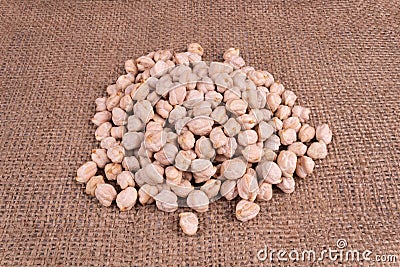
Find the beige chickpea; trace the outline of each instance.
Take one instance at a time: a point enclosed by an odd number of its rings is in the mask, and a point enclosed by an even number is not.
[[[282,94],[282,102],[285,106],[286,105],[290,107],[293,107],[297,98],[297,97],[293,91],[289,90],[285,90]]]
[[[146,70],[147,69],[151,69],[155,64],[155,63],[152,58],[151,58],[147,56],[142,56],[137,59],[136,58],[136,62],[138,70],[142,72]]]
[[[128,73],[130,73],[136,76],[138,73],[138,69],[134,60],[132,59],[130,59],[125,62],[125,71]]]
[[[241,125],[234,118],[230,118],[223,126],[223,128],[224,132],[227,136],[232,137],[236,135],[240,132],[241,128]]]
[[[269,89],[270,93],[274,93],[280,95],[282,95],[285,90],[284,86],[278,81],[275,82],[271,85]]]
[[[265,84],[266,80],[266,78],[263,72],[261,71],[250,71],[247,73],[247,77],[257,86],[261,86]]]
[[[166,144],[166,133],[163,131],[146,131],[144,139],[145,148],[151,152],[156,152],[160,151],[162,147]]]
[[[113,85],[109,85],[106,90],[108,95],[111,96],[116,94],[121,91],[118,89],[116,84],[111,84]],[[106,99],[107,101],[107,98]]]
[[[277,184],[281,182],[282,180],[282,172],[278,165],[275,162],[271,161],[264,161],[266,162],[259,163],[257,167],[256,168],[256,172],[258,177],[271,184]]]
[[[136,203],[137,199],[137,192],[135,188],[133,187],[127,187],[118,194],[116,198],[116,202],[121,211],[127,211],[133,208]]]
[[[281,189],[284,193],[290,194],[294,192],[295,188],[295,182],[293,178],[294,177],[283,177],[283,179],[281,183],[276,185],[278,186],[277,187]]]
[[[332,132],[329,128],[328,124],[321,124],[316,127],[316,139],[319,141],[321,141],[328,145],[329,144],[331,143],[332,139]]]
[[[163,119],[168,118],[170,112],[171,112],[173,108],[169,103],[168,101],[160,100],[159,100],[156,105],[156,111]]]
[[[214,157],[215,155],[215,151],[213,147],[213,145],[210,139],[203,136],[196,141],[195,146],[195,152],[198,158],[210,159]]]
[[[118,106],[121,98],[122,98],[122,93],[120,92],[115,93],[117,94],[112,95],[108,98],[107,98],[106,102],[106,106],[108,111],[112,111],[113,109],[114,108]]]
[[[116,180],[118,175],[122,172],[122,165],[118,163],[107,163],[104,169],[105,173],[107,179],[111,181],[112,180]]]
[[[168,166],[165,170],[165,175],[167,180],[170,181],[175,182],[173,183],[178,184],[182,181],[183,175],[182,171],[178,170],[176,167],[172,166]]]
[[[92,161],[96,163],[99,168],[104,168],[106,164],[110,162],[110,160],[107,155],[107,150],[105,149],[93,149],[92,152],[91,157]]]
[[[297,139],[296,132],[294,129],[288,128],[290,129],[284,129],[279,131],[279,136],[282,144],[285,145],[290,145],[296,141]]]
[[[277,117],[273,117],[268,123],[273,127],[275,131],[277,131],[282,130],[283,126],[283,122],[278,118]]]
[[[169,103],[172,105],[181,105],[184,103],[187,93],[186,88],[184,85],[180,85],[175,87],[169,91]]]
[[[317,142],[315,142],[310,145],[307,151],[307,155],[313,159],[324,159],[327,155],[327,147],[325,143],[321,141]]]
[[[139,201],[142,205],[150,204],[154,202],[154,198],[159,192],[158,188],[155,186],[147,184],[142,185],[138,191]]]
[[[178,209],[177,196],[172,192],[168,190],[164,189],[158,194],[154,197],[156,201],[156,204],[157,208],[163,211],[168,212],[173,212],[177,210]]]
[[[110,136],[111,137],[107,137],[101,140],[100,145],[101,148],[105,149],[109,149],[118,144],[118,143],[115,138]]]
[[[246,64],[243,58],[239,56],[232,56],[230,60],[225,62],[230,65],[236,70],[240,69],[242,67]]]
[[[188,65],[189,63],[189,55],[186,53],[175,53],[173,57],[173,61],[177,64],[182,65]]]
[[[243,146],[254,144],[258,141],[258,136],[256,131],[252,130],[247,130],[239,132],[238,137],[238,143]]]
[[[275,112],[278,108],[281,103],[282,100],[279,94],[272,93],[268,93],[270,94],[267,94],[267,104],[269,108],[272,112]]]
[[[232,200],[238,196],[238,192],[236,184],[236,181],[232,180],[226,180],[222,183],[220,191],[221,196],[225,197],[228,201]]]
[[[98,127],[95,132],[95,136],[96,140],[100,141],[105,138],[109,136],[110,136],[110,132],[112,127],[112,124],[109,122],[105,122]]]
[[[244,114],[240,116],[236,118],[236,119],[240,125],[241,125],[242,129],[250,130],[251,129],[257,125],[257,119],[254,115],[248,114]]]
[[[116,139],[122,139],[123,136],[126,132],[126,127],[124,126],[120,126],[116,127],[112,127],[110,131],[110,135]]]
[[[159,60],[161,61],[157,61],[154,66],[150,69],[150,75],[153,77],[158,77],[162,76],[166,74],[169,68],[169,66],[165,61]]]
[[[290,117],[291,113],[291,108],[288,106],[284,105],[280,105],[277,109],[275,113],[275,116],[279,118],[280,120],[284,120]]]
[[[265,81],[264,86],[268,88],[274,83],[274,78],[272,74],[266,71],[262,71],[264,75],[265,79]]]
[[[128,187],[133,187],[135,186],[134,177],[133,173],[130,171],[122,171],[121,173],[117,175],[117,184],[122,188],[120,189],[124,189]]]
[[[111,113],[108,111],[100,111],[95,114],[91,122],[97,126],[99,126],[104,123],[110,121],[111,117]]]
[[[121,99],[119,104],[120,108],[127,112],[131,112],[133,109],[133,101],[129,94],[126,95],[121,98]]]
[[[112,111],[112,119],[113,123],[117,126],[122,126],[126,124],[127,122],[128,117],[126,112],[122,109],[118,107],[114,107]]]
[[[242,151],[243,157],[250,163],[255,163],[261,161],[262,157],[264,153],[263,148],[255,144],[250,144],[252,145],[247,145]]]
[[[288,146],[288,150],[294,152],[297,156],[301,156],[305,155],[305,154],[307,150],[307,146],[301,142],[295,142]]]
[[[253,175],[251,174],[246,173],[244,176],[237,181],[237,188],[239,196],[243,199],[249,200],[250,201],[254,201],[256,198],[258,191],[259,191],[257,179],[255,173]]]
[[[179,224],[183,232],[184,233],[188,235],[195,235],[198,229],[198,224],[199,224],[197,216],[194,213],[190,212],[184,212],[182,213],[179,214],[180,221],[179,219]]]
[[[280,168],[282,171],[282,175],[285,177],[292,177],[294,172],[295,172],[297,161],[297,157],[295,153],[291,151],[286,151],[284,150],[280,152],[277,159],[277,163]]]
[[[194,189],[194,186],[192,186],[189,180],[183,179],[178,183],[175,183],[177,182],[167,180],[167,183],[170,187],[173,192],[178,196],[182,198],[186,198]]]
[[[229,48],[223,55],[223,59],[226,61],[230,61],[233,56],[239,56],[240,50],[237,48]]]
[[[274,151],[269,148],[263,148],[263,155],[261,161],[275,161],[277,157],[277,155]]]
[[[221,127],[216,127],[215,129],[214,127],[210,133],[210,140],[212,143],[214,148],[217,149],[224,146],[228,143],[228,138],[224,133]]]
[[[88,161],[80,167],[78,168],[77,173],[76,180],[81,183],[85,183],[96,174],[97,170],[97,165],[96,163],[92,161]]]
[[[200,44],[196,43],[192,43],[188,45],[187,50],[189,52],[197,54],[200,56],[202,56],[204,52],[204,50],[201,46]]]
[[[236,218],[241,221],[243,222],[247,221],[256,217],[260,211],[260,206],[257,204],[253,202],[251,202],[247,200],[241,200],[236,206]]]
[[[231,112],[238,116],[245,114],[247,109],[248,105],[246,102],[241,99],[231,99],[233,100],[229,100],[226,104],[227,109]]]
[[[226,179],[231,180],[236,180],[240,178],[245,174],[247,165],[241,158],[233,158],[235,159],[226,160],[222,163],[220,171],[221,173]]]
[[[300,121],[298,117],[289,117],[283,121],[283,126],[282,124],[283,129],[288,129],[290,128],[295,130],[297,134],[299,131],[301,127],[302,126]]]
[[[272,195],[273,193],[272,188],[272,184],[270,184],[266,182],[262,182],[260,186],[259,185],[259,190],[257,194],[257,200],[266,201],[268,201],[272,199]]]
[[[189,129],[193,134],[203,136],[208,134],[211,132],[214,122],[211,118],[205,117],[199,117],[191,120],[187,123],[187,126]]]
[[[311,111],[309,108],[307,108],[300,106],[294,106],[292,109],[292,116],[294,117],[298,117],[302,123],[307,121],[309,118]]]
[[[187,205],[191,208],[198,212],[204,212],[208,211],[209,205],[209,199],[205,193],[203,191],[199,190],[193,190],[187,197]]]
[[[128,86],[132,84],[132,79],[131,81],[130,76],[126,75],[120,75],[116,82],[116,85],[119,91],[121,91],[125,90]]]
[[[260,141],[264,141],[271,137],[274,132],[274,130],[273,126],[269,124],[264,121],[262,121],[256,126],[256,130],[258,135],[258,140]]]
[[[305,156],[303,156],[298,158],[296,169],[296,174],[301,178],[305,178],[305,177],[313,172],[315,165],[315,163],[312,158]]]
[[[210,199],[212,199],[217,196],[221,186],[221,180],[213,179],[211,179],[207,181],[199,189],[206,193],[207,197]]]
[[[103,176],[101,175],[97,175],[99,176],[94,176],[87,182],[85,191],[87,195],[95,196],[95,191],[97,187],[98,184],[103,184],[104,182]]]
[[[159,162],[164,165],[166,165],[173,164],[175,160],[176,154],[177,156],[178,150],[177,145],[170,143],[166,143],[164,147],[159,151],[154,154],[154,158]]]
[[[178,143],[183,150],[188,150],[194,147],[196,139],[195,138],[192,132],[188,131],[186,131],[182,133],[178,136],[178,140],[177,138]]]
[[[217,153],[222,155],[228,158],[230,158],[234,156],[237,146],[237,142],[235,138],[231,137],[229,137],[227,142],[224,146],[217,149]]]
[[[193,174],[194,179],[195,177],[195,182],[198,183],[203,182],[208,180],[215,174],[217,169],[212,165],[211,161],[204,159],[193,159],[191,163],[190,168]]]
[[[157,61],[165,61],[165,62],[169,61],[172,57],[173,56],[171,51],[169,50],[159,50],[154,53],[154,60]]]
[[[316,131],[314,127],[313,127],[308,124],[304,124],[300,129],[298,135],[299,138],[301,142],[310,142],[315,136]]]
[[[111,204],[113,200],[115,200],[117,193],[115,189],[112,185],[103,183],[102,184],[98,184],[95,190],[95,195],[96,197],[103,206],[109,207]]]
[[[272,150],[275,151],[279,150],[280,145],[281,145],[279,136],[278,136],[274,134],[264,142],[264,147]]]
[[[106,111],[107,109],[106,102],[107,98],[105,97],[100,97],[102,98],[97,98],[95,101],[96,106],[96,110],[97,112]]]

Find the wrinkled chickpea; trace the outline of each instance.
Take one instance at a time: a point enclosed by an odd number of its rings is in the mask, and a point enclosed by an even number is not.
[[[316,139],[323,142],[327,145],[331,143],[332,139],[332,132],[327,124],[321,124],[316,127]]]
[[[294,172],[295,172],[297,161],[297,157],[295,153],[291,151],[288,151],[284,150],[280,152],[277,159],[277,163],[279,167],[282,171],[282,175],[285,177],[292,177]]]
[[[288,150],[294,152],[297,156],[301,156],[305,155],[305,154],[307,150],[307,146],[301,142],[295,142],[288,146]]]
[[[121,211],[127,211],[133,208],[133,207],[136,203],[137,199],[137,192],[135,188],[133,187],[127,187],[118,194],[116,198],[116,202]]]
[[[259,163],[257,167],[256,168],[256,172],[258,177],[268,183],[273,184],[277,184],[281,182],[282,180],[282,172],[279,166],[275,162],[271,161],[264,161],[266,162]]]
[[[272,184],[266,182],[262,182],[260,186],[259,185],[259,190],[257,194],[257,200],[266,201],[268,201],[272,199],[272,195],[273,193],[272,188]]]
[[[101,126],[100,125],[111,120],[111,113],[108,111],[100,111],[95,114],[91,122],[97,126]]]
[[[121,163],[125,155],[125,149],[121,145],[117,145],[111,148],[107,151],[107,156],[112,162],[117,163]]]
[[[95,195],[96,197],[102,205],[107,207],[111,205],[112,201],[116,199],[117,193],[115,189],[112,185],[103,183],[102,184],[98,184],[95,190]]]
[[[91,161],[90,161],[88,162],[87,162],[80,167],[78,168],[77,173],[76,180],[81,183],[85,183],[96,174],[97,170],[97,165],[95,162]]]
[[[237,204],[236,209],[236,215],[237,219],[243,222],[247,221],[256,217],[258,214],[260,210],[260,206],[258,204],[251,202],[247,200],[242,200]]]
[[[133,187],[135,186],[134,177],[133,173],[130,171],[122,171],[121,173],[117,175],[117,184],[122,188],[120,189],[124,189],[128,187]]]
[[[310,142],[315,136],[315,132],[316,134],[315,128],[309,125],[309,124],[305,124],[300,128],[298,136],[301,142]]]
[[[296,132],[294,129],[288,128],[289,129],[284,129],[279,131],[279,136],[282,144],[285,145],[290,145],[294,143],[297,139]]]
[[[159,192],[157,187],[148,184],[144,184],[144,185],[140,187],[139,192],[138,190],[139,202],[143,205],[150,204],[154,202],[155,201],[154,198]]]
[[[95,196],[95,191],[97,187],[97,185],[102,184],[104,184],[104,179],[102,175],[97,175],[99,176],[94,176],[91,178],[89,180],[86,185],[86,189],[85,190],[86,194],[93,196]]]
[[[179,214],[180,221],[179,219],[179,224],[183,232],[188,235],[195,235],[198,229],[198,219],[197,217],[194,213],[190,212],[184,212],[182,213]]]
[[[312,111],[308,108],[303,107],[299,106],[294,106],[292,109],[292,116],[294,117],[298,117],[302,123],[307,121],[309,120],[309,116],[311,112]]]
[[[322,141],[318,141],[320,142],[315,142],[310,145],[307,151],[307,155],[313,159],[324,159],[327,155],[327,148],[326,144]]]
[[[122,172],[122,165],[118,163],[110,163],[106,164],[104,169],[105,173],[107,179],[111,181],[114,180],[116,180],[118,175]]]
[[[237,181],[237,188],[239,196],[243,199],[249,200],[250,201],[254,201],[256,198],[257,194],[259,190],[257,179],[255,173],[253,174],[246,173],[244,176]]]
[[[303,156],[298,158],[296,169],[296,173],[300,178],[304,178],[308,175],[312,173],[315,166],[315,163],[312,158],[305,156]]]
[[[192,132],[188,131],[185,131],[179,135],[177,140],[180,147],[184,150],[188,150],[193,148],[195,144],[196,141],[194,136]]]

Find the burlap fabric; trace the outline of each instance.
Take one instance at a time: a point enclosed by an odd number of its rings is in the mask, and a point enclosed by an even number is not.
[[[207,266],[219,264],[223,266],[272,265],[257,259],[257,251],[265,247],[290,250],[335,248],[338,238],[346,239],[350,248],[400,256],[399,226],[400,216],[400,136],[399,132],[400,94],[400,2],[387,1],[338,1],[248,2],[240,4],[233,1],[188,2],[178,1],[169,2],[147,1],[130,3],[88,2],[87,3],[1,1],[0,69],[1,86],[0,171],[0,266],[162,266]],[[262,210],[257,219],[241,224],[234,216],[235,202],[220,201],[211,205],[209,213],[199,214],[200,230],[194,238],[183,235],[178,227],[178,213],[168,214],[158,211],[155,206],[139,207],[125,213],[119,212],[116,207],[106,208],[84,193],[84,188],[74,180],[76,168],[89,159],[90,150],[98,145],[93,136],[95,128],[89,121],[94,113],[94,99],[105,94],[105,88],[123,73],[124,60],[161,48],[184,49],[187,43],[201,42],[206,52],[205,60],[221,60],[224,49],[238,46],[249,65],[268,70],[299,96],[299,102],[312,108],[312,123],[329,123],[335,135],[327,159],[318,162],[314,175],[298,182],[295,193],[286,196],[277,189],[272,201],[260,204]],[[308,262],[274,262],[285,266],[333,266],[339,263],[327,260],[313,264]],[[344,266],[358,266],[362,263],[348,262]],[[363,262],[365,266],[382,264]]]

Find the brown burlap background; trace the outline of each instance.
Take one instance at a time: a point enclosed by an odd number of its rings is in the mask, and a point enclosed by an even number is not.
[[[224,266],[270,265],[257,261],[256,252],[262,248],[295,250],[335,248],[338,238],[346,238],[349,248],[361,250],[368,249],[377,254],[397,254],[397,263],[384,266],[398,266],[400,259],[399,223],[400,219],[400,136],[399,132],[400,94],[400,2],[384,0],[367,2],[319,1],[284,3],[280,1],[265,3],[254,1],[239,5],[233,1],[185,2],[94,3],[44,3],[1,1],[0,69],[1,84],[0,173],[0,266],[102,266],[158,266],[162,265],[207,266],[220,264]],[[220,201],[211,205],[210,212],[199,214],[200,230],[194,238],[183,235],[178,227],[178,213],[168,214],[159,211],[153,205],[122,213],[114,206],[110,208],[101,207],[97,201],[85,195],[83,186],[74,181],[76,168],[89,159],[89,151],[97,145],[90,119],[94,113],[94,99],[105,94],[105,88],[122,73],[124,60],[161,48],[184,49],[187,43],[199,41],[205,49],[205,60],[220,59],[224,50],[232,46],[240,48],[246,61],[257,68],[267,69],[299,96],[299,102],[312,108],[312,123],[328,122],[334,133],[334,141],[329,147],[329,156],[318,163],[313,175],[298,182],[295,193],[286,195],[277,191],[272,201],[260,204],[262,211],[256,219],[243,224],[236,220],[234,214],[235,202]],[[339,264],[326,261],[318,263],[285,263],[292,266],[331,266]],[[343,265],[360,266],[355,262]]]

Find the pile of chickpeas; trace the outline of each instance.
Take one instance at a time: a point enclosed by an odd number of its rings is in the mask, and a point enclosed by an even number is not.
[[[174,212],[180,207],[189,207],[197,213],[207,212],[210,203],[221,198],[229,200],[240,198],[236,206],[236,218],[241,221],[247,221],[257,216],[261,207],[254,201],[269,201],[272,197],[274,185],[288,195],[295,190],[295,178],[304,178],[312,173],[315,166],[315,161],[327,157],[327,146],[332,140],[332,133],[327,124],[321,124],[315,127],[308,124],[311,109],[296,105],[297,96],[293,91],[288,90],[267,71],[256,70],[246,65],[237,48],[230,48],[223,54],[224,62],[202,62],[203,49],[198,43],[189,44],[186,52],[174,52],[170,50],[160,50],[124,63],[126,73],[118,78],[116,83],[107,87],[108,96],[96,99],[96,113],[91,121],[97,126],[95,137],[99,142],[99,148],[92,150],[91,159],[78,169],[76,180],[86,184],[86,193],[97,198],[102,205],[109,206],[115,201],[120,211],[129,211],[138,201],[143,205],[155,203],[158,209],[167,212]],[[181,212],[178,218],[183,232],[191,236],[198,231],[198,219],[195,212]]]

